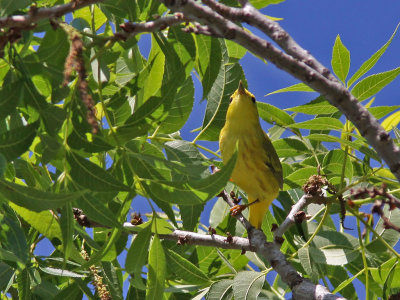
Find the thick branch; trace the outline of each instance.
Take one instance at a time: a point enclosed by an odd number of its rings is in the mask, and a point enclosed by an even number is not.
[[[26,27],[43,19],[49,19],[55,17],[60,17],[66,14],[86,6],[101,2],[103,0],[84,0],[86,1],[79,0],[75,0],[67,4],[46,8],[40,8],[38,9],[31,7],[31,9],[27,15],[17,15],[8,17],[4,17],[0,18],[0,28],[5,27],[22,28]]]
[[[368,142],[377,152],[380,157],[386,162],[392,172],[400,182],[400,149],[394,143],[390,136],[379,123],[340,82],[328,78],[304,62],[295,57],[301,56],[300,52],[295,56],[284,53],[275,47],[270,43],[246,31],[231,21],[228,20],[209,7],[200,4],[192,0],[171,1],[165,0],[163,1],[172,11],[180,11],[187,17],[210,27],[210,31],[214,31],[217,35],[234,41],[247,49],[254,54],[266,59],[278,67],[305,83],[326,98],[331,104],[335,106],[353,123]],[[273,35],[277,26],[274,30],[270,29]],[[296,53],[295,49],[291,49]]]

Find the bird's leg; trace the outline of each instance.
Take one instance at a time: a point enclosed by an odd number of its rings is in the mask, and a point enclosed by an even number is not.
[[[232,216],[236,216],[242,212],[243,210],[252,205],[260,201],[261,200],[257,199],[256,200],[250,203],[241,205],[236,205],[232,207],[231,207],[230,211]]]

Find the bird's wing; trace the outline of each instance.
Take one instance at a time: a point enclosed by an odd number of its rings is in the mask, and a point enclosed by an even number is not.
[[[264,134],[265,139],[263,141],[263,148],[266,153],[265,159],[265,163],[269,168],[272,172],[280,187],[282,190],[283,184],[283,179],[282,166],[280,162],[279,158],[274,147],[273,147],[272,143],[269,138],[265,132],[263,132]]]

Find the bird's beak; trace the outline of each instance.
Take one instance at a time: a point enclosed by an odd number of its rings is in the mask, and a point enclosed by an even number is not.
[[[239,94],[244,94],[245,93],[245,89],[243,85],[241,79],[239,82],[238,90]]]

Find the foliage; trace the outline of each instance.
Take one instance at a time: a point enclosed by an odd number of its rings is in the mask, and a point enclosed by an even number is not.
[[[90,300],[99,296],[99,276],[112,299],[202,299],[254,299],[260,295],[276,300],[290,290],[277,275],[265,282],[273,269],[252,253],[190,245],[180,246],[161,237],[176,228],[204,233],[208,228],[199,220],[205,204],[224,188],[246,198],[229,180],[235,160],[222,167],[218,153],[213,150],[224,122],[230,95],[245,76],[239,61],[247,51],[230,41],[186,33],[178,26],[153,33],[148,58],[139,47],[140,34],[126,41],[113,41],[107,38],[113,35],[113,24],[120,24],[125,19],[144,21],[166,13],[166,8],[157,1],[137,1],[126,6],[124,1],[105,1],[96,7],[77,10],[67,21],[71,26],[52,27],[48,21],[40,22],[35,29],[23,32],[21,40],[5,47],[0,69],[0,227],[0,289],[9,295],[26,299],[81,299],[84,293]],[[271,223],[281,223],[302,193],[300,189],[310,176],[321,172],[335,189],[337,194],[326,192],[333,205],[311,205],[306,209],[313,219],[287,231],[281,249],[300,273],[317,283],[321,279],[332,284],[335,291],[350,299],[357,298],[353,281],[357,277],[375,296],[388,295],[400,287],[399,255],[393,248],[400,238],[400,233],[385,227],[381,218],[374,226],[359,209],[363,205],[374,202],[374,198],[354,200],[347,219],[356,219],[364,224],[365,234],[347,233],[333,219],[341,211],[337,195],[350,199],[351,189],[375,187],[385,183],[389,193],[399,198],[399,184],[360,134],[322,95],[305,104],[283,110],[259,101],[260,118],[273,124],[270,134],[283,166],[285,183],[276,203],[264,218],[263,229],[271,241]],[[377,93],[399,75],[400,68],[363,77],[381,57],[394,37],[394,32],[390,40],[358,69],[349,79],[350,54],[338,35],[333,48],[332,70],[360,101],[368,100],[367,109],[400,139],[398,106],[372,106]],[[72,72],[67,85],[63,85],[66,59],[71,45],[71,32],[77,32],[82,38],[88,92],[94,103],[82,103],[82,82],[77,72]],[[207,103],[202,124],[193,142],[183,139],[180,132],[186,124],[191,113],[200,113],[194,105],[194,76],[198,77]],[[229,214],[228,206],[219,198],[210,212],[209,221],[218,234],[244,235],[244,231]],[[160,208],[148,216],[148,221],[138,226],[131,240],[122,225],[136,205],[136,197],[143,197]],[[90,221],[103,225],[86,232],[74,219],[72,207],[81,208]],[[30,4],[20,0],[0,10],[2,15],[16,13]],[[38,255],[36,246],[44,240],[51,243],[53,251],[47,256]],[[400,226],[400,211],[386,208],[385,214],[393,224]],[[312,91],[304,83],[274,92]],[[98,121],[99,129],[96,134],[88,121],[91,111]],[[212,163],[222,169],[210,175],[209,167]],[[58,1],[37,1],[37,6],[52,5]],[[96,285],[96,296],[91,289],[92,284]],[[262,1],[252,1],[260,8]]]

